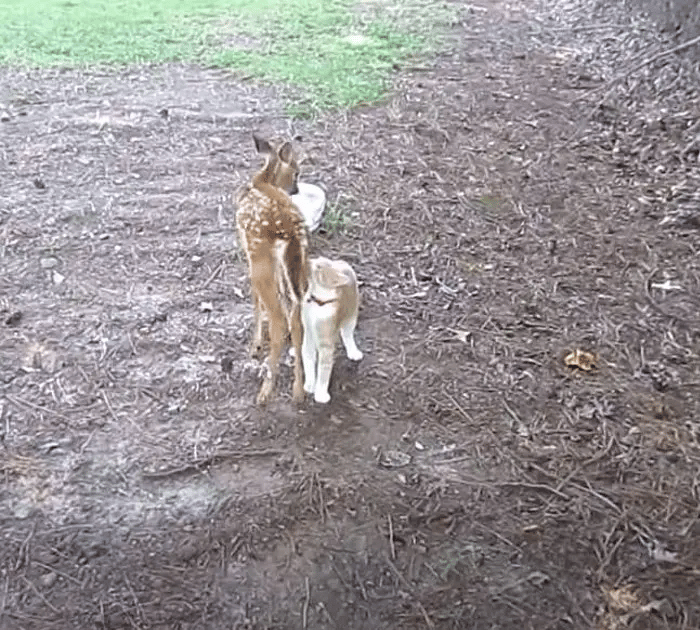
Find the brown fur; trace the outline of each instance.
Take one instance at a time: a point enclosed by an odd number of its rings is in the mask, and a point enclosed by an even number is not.
[[[275,149],[265,140],[253,136],[257,151],[266,158],[263,167],[239,195],[236,219],[240,243],[248,259],[254,310],[253,353],[262,347],[263,325],[267,320],[270,339],[270,349],[268,357],[268,371],[257,397],[258,404],[265,404],[273,392],[283,346],[288,331],[295,351],[293,399],[298,402],[303,400],[303,371],[301,361],[302,330],[300,304],[307,289],[308,277],[308,263],[307,259],[308,233],[303,217],[289,197],[297,192],[298,165],[291,144],[287,142]]]

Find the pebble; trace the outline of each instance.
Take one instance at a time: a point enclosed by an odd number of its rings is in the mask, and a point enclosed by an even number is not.
[[[40,578],[41,584],[45,587],[50,588],[56,582],[57,578],[57,574],[53,572],[49,572]]]
[[[40,265],[42,269],[52,269],[58,266],[59,262],[57,258],[53,257],[45,257],[40,259]]]

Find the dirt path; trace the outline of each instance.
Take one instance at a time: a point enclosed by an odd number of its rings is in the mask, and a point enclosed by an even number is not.
[[[228,73],[180,66],[85,73],[74,71],[5,72],[0,81],[0,158],[4,175],[0,200],[0,472],[0,628],[202,628],[623,628],[691,628],[700,626],[697,471],[700,460],[700,239],[697,68],[673,56],[612,80],[666,46],[633,17],[599,3],[527,5],[461,6],[450,28],[451,51],[427,66],[400,68],[395,94],[386,105],[289,125],[275,92],[238,82]],[[345,233],[315,235],[313,250],[352,261],[363,283],[364,304],[358,334],[365,358],[357,368],[338,358],[330,406],[291,407],[287,369],[278,399],[264,412],[252,406],[260,369],[245,353],[251,318],[245,267],[237,257],[230,196],[256,164],[249,136],[251,131],[294,136],[311,158],[304,179],[321,184],[354,221]],[[576,348],[596,355],[591,372],[564,365]]]

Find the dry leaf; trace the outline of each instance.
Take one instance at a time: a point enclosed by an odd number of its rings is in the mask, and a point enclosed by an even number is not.
[[[622,612],[634,612],[640,609],[642,605],[632,585],[628,584],[618,589],[611,589],[604,593],[611,609]]]
[[[597,368],[597,358],[596,354],[591,352],[582,350],[577,348],[568,354],[564,359],[565,365],[569,367],[576,367],[585,371],[591,371]]]

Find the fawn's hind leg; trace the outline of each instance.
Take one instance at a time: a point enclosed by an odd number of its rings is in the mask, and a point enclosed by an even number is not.
[[[257,404],[265,404],[273,393],[276,379],[279,369],[279,362],[287,330],[287,324],[285,316],[277,295],[274,277],[272,261],[266,258],[255,262],[251,275],[251,283],[260,307],[260,314],[264,313],[267,317],[270,345],[268,357],[268,369],[257,397]]]
[[[264,326],[267,320],[263,305],[260,300],[256,292],[253,292],[254,319],[253,322],[253,334],[249,350],[250,356],[256,359],[262,352],[264,344]]]

